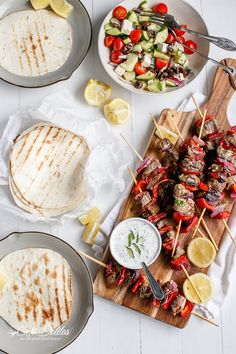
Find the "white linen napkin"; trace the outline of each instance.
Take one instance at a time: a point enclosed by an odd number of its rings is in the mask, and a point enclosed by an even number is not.
[[[226,231],[221,242],[220,248],[215,260],[211,266],[208,274],[211,278],[214,284],[214,298],[204,305],[199,306],[195,305],[195,311],[205,316],[210,319],[217,317],[229,290],[230,286],[234,280],[232,278],[235,273],[235,248],[229,236]],[[100,231],[92,248],[94,249],[96,257],[101,257],[104,251],[104,247],[108,241],[108,236],[103,235],[110,235],[115,222],[118,216],[122,204],[125,200],[130,189],[129,187],[123,194],[118,202],[108,215],[101,226],[102,233]],[[178,108],[178,110],[187,112],[195,110],[195,106],[190,98],[184,100]],[[236,234],[236,218],[235,213],[236,207],[235,205],[230,219],[229,226],[231,229],[233,234]],[[200,93],[195,93],[194,96],[198,104],[200,105],[205,101],[206,97]],[[231,123],[236,124],[236,121]]]
[[[80,116],[80,106],[66,89],[55,94],[45,97],[38,109],[34,110],[30,109],[17,112],[10,117],[0,140],[0,159],[1,163],[0,172],[0,208],[6,210],[13,215],[21,216],[24,219],[33,222],[44,220],[44,222],[51,223],[63,222],[67,218],[75,218],[84,210],[90,206],[99,194],[104,186],[111,192],[118,190],[121,194],[125,188],[125,184],[124,175],[127,171],[127,167],[132,163],[132,155],[129,148],[123,143],[118,134],[107,122],[104,118],[97,120],[93,120],[88,117],[84,118]],[[59,217],[53,218],[46,218],[28,213],[17,207],[12,198],[8,186],[8,173],[9,151],[15,137],[23,130],[35,124],[40,121],[47,121],[58,125],[64,128],[74,132],[84,137],[90,149],[90,155],[85,167],[85,180],[88,193],[86,201],[77,208]]]

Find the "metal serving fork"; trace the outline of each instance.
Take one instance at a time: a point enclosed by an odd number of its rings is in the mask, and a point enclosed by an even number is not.
[[[162,26],[166,26],[170,29],[178,28],[180,29],[182,28],[185,32],[193,34],[197,36],[205,39],[219,47],[225,50],[230,51],[236,51],[236,44],[232,41],[226,38],[207,35],[194,31],[188,28],[182,27],[177,22],[173,16],[169,14],[164,14],[155,12],[155,13],[148,11],[141,11],[143,12],[139,12],[139,14],[144,16],[148,16],[151,18],[151,22],[157,23],[158,24]]]

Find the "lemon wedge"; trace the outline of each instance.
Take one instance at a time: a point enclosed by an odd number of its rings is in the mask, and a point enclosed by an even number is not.
[[[97,207],[93,207],[87,211],[78,218],[82,225],[87,225],[89,222],[97,220],[95,221],[97,221],[101,219],[101,212]]]
[[[94,221],[90,221],[87,225],[87,226],[82,237],[82,240],[87,243],[91,245],[93,245],[95,239],[98,232],[100,228],[100,224],[98,222]]]
[[[200,268],[205,268],[209,266],[213,261],[216,255],[216,252],[214,247],[210,240],[206,239],[202,237],[195,237],[189,244],[187,249],[187,253],[188,257],[191,262],[191,263]]]
[[[8,279],[6,275],[4,273],[0,272],[0,291],[1,291],[8,281]]]
[[[208,301],[212,298],[213,294],[213,283],[210,277],[203,273],[196,273],[190,276],[191,280],[195,286],[199,293],[203,302],[204,303]],[[183,285],[183,292],[186,298],[190,301],[196,304],[198,304],[202,303],[199,298],[191,284],[189,280],[190,279],[186,279]]]
[[[43,9],[49,6],[50,2],[50,0],[30,0],[31,2],[32,7],[36,10]]]
[[[65,0],[50,0],[50,5],[54,12],[58,15],[65,18],[69,16],[73,9],[73,8],[74,7]]]
[[[178,140],[178,135],[175,133],[164,127],[160,126],[159,125],[159,129],[162,135],[163,136],[161,137],[158,131],[157,129],[155,133],[160,139],[163,137],[164,138],[166,138],[170,140],[173,145],[175,145]]]
[[[122,124],[126,122],[130,115],[131,111],[129,103],[122,99],[118,98],[114,99],[104,106],[104,114],[108,121],[114,124]]]
[[[102,105],[111,95],[112,89],[109,85],[101,81],[93,79],[90,79],[87,84],[85,89],[84,94],[85,99],[89,105],[98,107]]]

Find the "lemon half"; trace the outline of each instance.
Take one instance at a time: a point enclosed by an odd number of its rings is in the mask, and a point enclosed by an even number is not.
[[[201,296],[202,302],[201,302],[190,282],[189,279],[186,279],[183,285],[183,292],[186,298],[190,301],[196,304],[200,304],[203,302],[204,303],[208,301],[212,298],[214,289],[213,284],[213,283],[210,277],[203,273],[196,273],[190,276],[191,280],[195,286],[198,291],[200,296]]]
[[[160,135],[157,129],[155,133],[161,140],[163,136],[164,139],[165,138],[169,139],[174,146],[178,140],[178,136],[177,134],[162,126],[159,126],[159,129],[162,135],[161,137]]]
[[[129,103],[122,99],[116,98],[104,106],[104,114],[108,121],[109,121],[114,124],[121,124],[125,123],[128,119],[130,115],[131,111]]]
[[[202,237],[195,237],[189,244],[187,250],[187,254],[190,261],[196,266],[200,268],[205,268],[209,266],[213,261],[216,255],[216,252],[214,247],[210,240],[206,239]]]
[[[50,5],[54,12],[58,15],[65,18],[68,17],[73,9],[73,6],[70,4],[65,0],[50,0]]]
[[[102,215],[100,209],[96,207],[94,207],[88,210],[83,214],[79,217],[79,221],[80,221],[82,225],[86,225],[92,221],[97,221],[101,220]]]
[[[89,105],[98,107],[102,105],[111,95],[112,89],[109,85],[101,81],[93,79],[90,79],[87,84],[85,89],[84,96],[86,100]]]
[[[49,6],[50,2],[50,0],[30,0],[31,2],[31,4],[35,10],[43,9]]]

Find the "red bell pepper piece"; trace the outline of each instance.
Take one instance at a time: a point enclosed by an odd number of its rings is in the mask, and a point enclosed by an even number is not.
[[[158,189],[160,184],[168,181],[172,181],[169,179],[165,177],[167,177],[165,174],[161,180],[156,183],[152,190],[153,195],[154,199],[157,199],[158,197]]]
[[[181,318],[185,318],[190,315],[193,309],[193,305],[194,307],[193,303],[188,300],[187,299],[186,304],[183,310],[182,310],[180,314]]]
[[[166,310],[169,309],[170,306],[173,301],[178,295],[178,291],[174,291],[176,292],[166,294],[164,299],[161,305],[162,308]]]
[[[176,210],[173,214],[173,219],[178,222],[179,221],[181,220],[182,221],[190,220],[192,217],[193,216],[189,216],[183,215],[177,211]]]
[[[229,191],[233,193],[236,193],[236,184],[231,186],[230,185]]]
[[[116,280],[117,285],[120,286],[124,283],[126,275],[127,269],[128,268],[122,267],[118,278]]]
[[[184,222],[184,226],[181,229],[181,233],[187,233],[195,226],[196,226],[197,223],[199,218],[196,214],[194,217],[193,217],[189,220]]]
[[[200,119],[196,122],[196,127],[200,127],[202,123],[202,118]],[[209,120],[213,119],[211,115],[209,113],[207,116],[206,114],[205,121],[207,120]]]
[[[161,307],[160,306],[160,301],[158,299],[154,298],[152,301],[152,305],[157,308]]]
[[[208,185],[206,183],[202,182],[200,182],[198,186],[199,188],[200,189],[207,192],[209,189]]]
[[[236,134],[236,126],[231,127],[227,132],[227,135],[231,135]]]
[[[135,292],[136,294],[139,288],[143,283],[145,279],[144,278],[141,274],[140,274],[138,278],[134,284],[133,285],[131,289],[131,292],[135,294]]]
[[[184,174],[188,174],[191,175],[191,174],[199,176],[201,173],[200,171],[191,171],[187,169],[183,168],[181,168],[181,170]]]
[[[218,180],[219,176],[219,173],[217,172],[209,172],[208,175],[217,180]]]
[[[220,138],[221,138],[225,135],[221,132],[213,132],[215,133],[208,134],[206,138],[206,140],[214,140]]]
[[[173,240],[170,240],[166,242],[163,243],[162,246],[164,250],[168,253],[172,251],[174,246],[175,240],[176,239],[171,239]],[[177,247],[179,243],[177,240],[177,244],[176,247]]]
[[[183,182],[180,183],[188,190],[192,192],[199,190],[198,189],[198,187],[196,186],[191,186]]]
[[[148,221],[152,223],[154,223],[162,219],[167,216],[167,213],[165,212],[161,212],[161,213],[154,215],[151,216],[146,219]]]
[[[134,193],[136,194],[140,193],[140,189],[142,192],[145,191],[147,185],[147,181],[144,179],[139,180],[138,182],[133,188]]]
[[[215,206],[208,203],[205,199],[206,198],[200,198],[196,200],[196,202],[197,206],[203,209],[205,208],[211,211],[213,211],[215,208]]]
[[[190,264],[188,259],[186,255],[183,255],[181,256],[176,259],[170,261],[171,267],[172,269],[176,270],[180,270],[183,268],[181,267],[182,265],[186,268],[189,267]]]
[[[160,229],[159,230],[160,234],[162,235],[168,232],[169,231],[170,231],[174,228],[170,225],[166,225],[168,226],[165,226]]]
[[[225,219],[230,217],[231,213],[227,211],[225,211],[218,213],[215,217],[214,215],[214,219]]]

